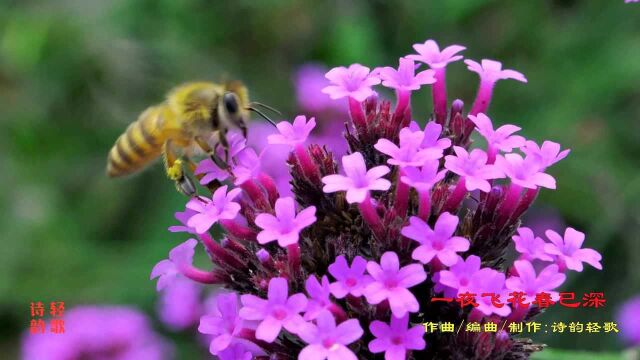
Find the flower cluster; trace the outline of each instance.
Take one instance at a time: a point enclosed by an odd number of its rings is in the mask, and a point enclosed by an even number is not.
[[[465,60],[468,69],[480,75],[480,86],[470,111],[465,113],[463,101],[456,99],[449,104],[445,80],[447,67],[463,59],[461,45],[440,48],[434,40],[413,46],[417,53],[400,58],[398,67],[371,68],[358,64],[328,70],[322,96],[347,103],[350,125],[344,135],[350,152],[336,160],[330,147],[308,143],[317,124],[313,117],[297,116],[292,123],[282,121],[268,137],[266,148],[259,154],[239,138],[232,141],[228,167],[223,169],[210,159],[203,159],[194,173],[213,195],[191,198],[184,212],[175,213],[181,224],[169,230],[189,233],[194,237],[174,248],[152,271],[160,290],[180,277],[224,287],[229,291],[216,296],[216,309],[201,318],[199,331],[212,336],[210,351],[221,359],[248,359],[252,357],[345,360],[371,358],[380,353],[388,360],[418,358],[523,359],[543,347],[503,331],[497,334],[461,333],[449,336],[426,334],[420,323],[446,321],[458,323],[465,321],[492,322],[518,321],[535,315],[540,311],[532,300],[542,291],[557,299],[556,289],[565,281],[567,271],[584,271],[584,263],[601,270],[601,256],[593,249],[583,248],[584,234],[568,227],[563,236],[548,229],[543,240],[520,222],[542,188],[556,189],[556,180],[548,171],[569,153],[551,140],[539,144],[516,133],[522,129],[514,125],[495,126],[487,112],[498,80],[528,81],[522,74],[493,60]],[[272,145],[286,149],[291,194],[283,194],[264,162],[265,154]],[[476,307],[429,301],[434,297],[485,293],[505,297],[517,295],[532,306],[514,308],[483,296]],[[427,85],[432,87],[433,114],[423,128],[411,114],[411,93]],[[202,244],[213,266],[205,270],[192,265],[196,245]],[[378,98],[375,85],[395,90],[396,104]],[[505,251],[512,242],[521,256],[511,265],[505,263]],[[325,97],[317,102],[307,98],[308,107],[327,106]],[[473,146],[472,135],[487,147]]]

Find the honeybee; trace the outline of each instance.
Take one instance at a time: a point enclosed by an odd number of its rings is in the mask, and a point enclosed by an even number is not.
[[[175,183],[178,191],[188,196],[193,196],[196,192],[194,182],[185,173],[185,164],[193,171],[195,165],[190,158],[193,149],[200,148],[219,164],[225,165],[228,161],[228,144],[226,135],[230,128],[239,128],[246,139],[247,135],[247,122],[249,118],[249,111],[254,111],[274,124],[268,117],[251,105],[260,105],[274,111],[276,110],[260,103],[250,103],[247,89],[240,81],[231,81],[221,84],[210,82],[193,82],[180,85],[171,90],[164,102],[146,109],[126,130],[116,141],[109,153],[107,164],[107,176],[114,177],[129,175],[141,170],[158,157],[162,155],[167,176]],[[211,147],[209,141],[212,137],[216,140],[215,147],[222,146],[225,152],[224,162],[216,154],[216,149]]]

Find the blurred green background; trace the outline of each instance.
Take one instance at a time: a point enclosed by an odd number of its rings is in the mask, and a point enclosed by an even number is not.
[[[411,45],[432,38],[443,44],[458,43],[467,46],[466,58],[495,58],[527,75],[530,83],[499,82],[490,114],[500,123],[511,122],[522,126],[524,135],[537,140],[551,139],[573,149],[570,156],[550,171],[558,180],[558,191],[544,191],[538,203],[558,210],[566,223],[588,233],[587,245],[604,253],[604,272],[588,268],[581,274],[573,274],[564,288],[574,292],[604,291],[609,303],[601,310],[552,308],[541,321],[613,321],[615,307],[640,290],[640,273],[637,269],[640,245],[640,4],[624,4],[623,0],[488,1],[474,0],[426,1],[202,1],[190,0],[102,1],[98,0],[0,1],[0,186],[0,326],[0,350],[15,358],[20,332],[28,326],[30,301],[66,301],[67,307],[84,303],[131,303],[153,314],[156,299],[155,284],[147,279],[153,265],[186,236],[165,231],[174,222],[173,212],[182,209],[185,201],[165,178],[159,165],[128,180],[108,180],[104,173],[106,155],[114,140],[145,107],[162,99],[166,90],[180,82],[197,79],[240,78],[248,84],[254,98],[276,106],[290,116],[297,112],[291,76],[300,65],[312,61],[334,66],[359,62],[369,66],[396,65],[398,57],[412,52]],[[559,349],[619,352],[623,346],[614,334],[539,334],[536,339]],[[449,67],[449,92],[471,103],[478,79],[459,62]],[[179,358],[189,358],[197,345],[190,335],[165,333],[179,344]],[[427,89],[414,96],[415,114],[425,119],[430,110],[430,93]]]

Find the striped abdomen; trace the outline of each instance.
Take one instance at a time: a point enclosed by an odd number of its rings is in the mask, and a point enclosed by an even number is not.
[[[171,116],[168,107],[164,105],[151,107],[141,114],[137,120],[131,124],[121,136],[117,139],[108,156],[107,173],[110,177],[116,177],[130,174],[144,167],[159,156],[162,150],[166,137],[163,130],[167,116]]]

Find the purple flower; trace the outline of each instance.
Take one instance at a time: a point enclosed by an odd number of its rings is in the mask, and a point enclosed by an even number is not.
[[[487,165],[487,153],[480,149],[473,149],[470,154],[463,148],[458,146],[454,146],[454,151],[456,155],[447,155],[445,158],[445,168],[452,172],[457,174],[465,179],[465,186],[468,191],[472,191],[478,189],[484,192],[489,192],[491,188],[490,183],[486,180],[504,177],[502,171],[494,165]]]
[[[580,272],[583,270],[583,262],[588,264],[599,270],[603,270],[600,262],[602,257],[598,252],[590,248],[581,248],[585,238],[585,234],[570,227],[565,230],[564,239],[556,232],[552,230],[548,230],[544,233],[551,242],[546,244],[544,249],[547,254],[555,255],[561,268],[566,268]]]
[[[534,189],[541,187],[552,189],[556,189],[556,181],[552,176],[543,172],[544,170],[539,167],[536,162],[529,157],[524,158],[520,155],[515,153],[510,153],[496,158],[496,166],[500,168],[505,175],[510,179],[512,183],[530,189]]]
[[[635,296],[624,303],[618,311],[616,317],[617,322],[620,328],[620,334],[628,345],[632,346],[636,346],[640,345],[640,324],[637,320],[640,316],[640,296]]]
[[[412,45],[418,54],[416,55],[408,55],[407,57],[414,60],[423,62],[429,65],[433,69],[444,68],[450,63],[458,61],[464,58],[460,55],[456,55],[460,52],[466,49],[464,46],[456,45],[452,45],[445,48],[441,51],[437,43],[433,40],[428,40],[422,44],[419,43]]]
[[[385,67],[378,69],[379,76],[382,81],[382,85],[386,87],[395,89],[398,91],[411,91],[418,90],[423,85],[432,84],[436,82],[433,70],[425,70],[415,74],[416,67],[414,61],[410,58],[406,57],[399,59],[399,66],[397,70],[391,67]]]
[[[190,239],[172,249],[169,254],[169,259],[164,259],[157,263],[152,270],[150,278],[153,279],[158,277],[157,287],[157,291],[160,291],[170,284],[175,281],[176,277],[181,274],[180,268],[186,265],[191,265],[195,252],[195,248],[198,242],[194,239]]]
[[[229,176],[228,172],[218,167],[210,158],[206,158],[199,163],[195,169],[194,174],[198,175],[205,174],[200,180],[200,184],[205,185],[210,183],[215,180],[217,180],[221,182],[227,179]]]
[[[376,93],[370,88],[380,83],[379,77],[370,73],[370,68],[357,64],[351,64],[348,68],[342,67],[336,67],[327,72],[325,77],[333,84],[322,89],[322,92],[329,95],[333,99],[337,99],[345,97],[350,97],[359,102],[363,101],[368,97]]]
[[[442,157],[442,151],[438,149],[422,149],[421,146],[424,136],[423,131],[413,131],[408,128],[402,128],[399,134],[400,147],[387,139],[379,139],[374,146],[375,149],[389,156],[387,163],[391,165],[397,165],[402,167],[409,166],[421,166],[429,160],[435,160]]]
[[[359,203],[364,201],[367,197],[370,191],[376,190],[385,191],[390,188],[391,183],[382,177],[391,171],[387,166],[377,166],[369,170],[366,169],[366,165],[363,157],[361,153],[356,152],[350,155],[346,155],[342,157],[342,164],[346,176],[336,174],[323,177],[321,181],[325,184],[322,191],[329,193],[340,191],[346,191],[346,200],[350,203]]]
[[[405,360],[407,350],[421,350],[425,348],[426,344],[423,337],[425,332],[423,325],[418,325],[408,328],[409,322],[409,314],[405,314],[404,316],[399,318],[392,315],[391,320],[389,324],[376,320],[372,322],[369,328],[371,332],[376,338],[369,343],[369,350],[373,353],[385,352],[385,360]]]
[[[271,343],[277,338],[283,327],[287,330],[295,334],[298,332],[305,323],[300,313],[306,309],[307,305],[307,299],[303,293],[297,293],[289,297],[287,279],[279,277],[270,279],[268,287],[268,297],[266,300],[250,294],[240,296],[243,307],[240,310],[240,316],[246,320],[261,320],[260,324],[256,327],[256,338]]]
[[[524,145],[526,140],[524,137],[517,135],[511,135],[514,133],[522,129],[517,126],[508,124],[502,126],[495,130],[493,127],[492,120],[483,113],[479,113],[477,116],[471,115],[468,116],[471,121],[475,124],[478,131],[486,140],[490,148],[494,148],[505,152],[509,152],[514,148],[518,148]]]
[[[363,331],[357,319],[350,319],[343,322],[336,326],[335,320],[332,314],[327,311],[324,311],[319,314],[315,325],[308,323],[299,334],[300,338],[308,344],[298,355],[298,359],[303,360],[356,360],[359,358],[346,346],[356,341],[363,335]]]
[[[195,229],[197,233],[201,234],[206,232],[210,229],[212,225],[222,219],[232,219],[236,217],[241,207],[239,204],[233,201],[241,192],[240,188],[233,189],[227,193],[227,186],[225,185],[217,189],[214,193],[211,200],[201,196],[192,199],[186,204],[187,209],[193,210],[197,213],[190,217],[187,223],[188,226]]]
[[[470,71],[478,73],[482,81],[485,81],[490,83],[494,83],[499,80],[512,79],[525,83],[528,81],[523,74],[514,70],[508,69],[502,69],[502,63],[494,60],[482,59],[481,63],[468,59],[464,61]]]
[[[293,124],[286,121],[280,122],[276,125],[280,133],[267,136],[269,144],[296,146],[298,144],[304,143],[316,125],[315,118],[311,117],[308,122],[305,116],[301,115],[295,118]]]
[[[236,164],[233,168],[232,172],[235,178],[234,185],[238,186],[249,180],[256,178],[259,174],[261,170],[261,163],[260,158],[254,149],[250,148],[246,148],[239,153],[238,152]]]
[[[301,108],[313,112],[319,112],[327,110],[335,110],[340,112],[344,112],[348,109],[344,104],[334,101],[326,94],[322,93],[322,89],[328,85],[329,83],[325,77],[327,70],[325,66],[317,64],[307,64],[300,67],[297,71],[295,77],[295,89],[297,102]]]
[[[34,335],[27,332],[23,338],[21,359],[28,360],[94,359],[155,359],[160,360],[173,358],[173,349],[168,343],[154,332],[149,320],[143,313],[136,309],[122,306],[81,306],[66,310],[64,314],[64,333],[60,334],[51,333],[48,328],[46,333]]]
[[[526,295],[524,300],[528,302],[533,302],[538,294],[542,292],[549,293],[552,299],[557,301],[559,297],[558,292],[552,290],[562,285],[567,276],[562,273],[558,272],[558,266],[554,264],[546,266],[537,276],[532,263],[526,260],[519,260],[514,262],[514,266],[517,272],[518,276],[511,276],[506,281],[506,286],[510,291],[517,292],[522,292]]]
[[[468,289],[470,293],[476,294],[476,301],[479,305],[474,309],[487,316],[494,314],[505,317],[511,313],[511,308],[504,304],[506,299],[505,278],[505,274],[489,268],[483,268],[475,273],[470,280],[470,285]],[[490,296],[482,296],[482,294],[494,294],[502,298],[502,306],[493,303]]]
[[[311,225],[316,221],[315,213],[317,209],[313,206],[309,207],[301,211],[296,215],[295,208],[295,203],[292,197],[286,197],[276,200],[275,207],[275,216],[267,213],[258,215],[255,220],[255,224],[264,230],[257,234],[257,239],[260,244],[265,244],[277,239],[279,246],[284,247],[297,243],[299,239],[299,234],[302,229]]]
[[[523,255],[526,260],[531,260],[538,259],[544,261],[553,261],[553,257],[550,256],[544,251],[546,242],[543,239],[536,237],[531,229],[526,227],[518,227],[518,235],[513,235],[512,238],[515,244],[516,250]]]
[[[457,262],[447,270],[440,271],[438,280],[440,284],[445,286],[450,289],[445,289],[445,295],[452,297],[460,293],[468,290],[473,276],[481,269],[481,260],[478,256],[472,255],[465,260],[459,257]]]
[[[339,299],[343,298],[349,294],[356,297],[360,297],[363,293],[364,288],[372,280],[369,276],[364,274],[367,266],[367,261],[360,256],[356,256],[353,260],[351,267],[350,268],[344,255],[339,255],[336,259],[328,268],[329,273],[338,281],[330,284],[330,290],[333,295]]]
[[[442,125],[439,124],[433,121],[431,121],[426,124],[424,131],[424,136],[422,142],[420,146],[423,149],[439,149],[441,153],[446,149],[451,146],[451,140],[447,138],[440,138],[442,131]],[[416,131],[421,130],[419,126],[416,122],[412,121],[409,126],[412,131]]]
[[[448,212],[444,212],[438,217],[433,230],[423,220],[413,215],[410,219],[410,224],[402,228],[401,234],[422,244],[412,252],[412,258],[417,260],[425,264],[431,262],[433,258],[437,258],[442,264],[449,266],[454,265],[457,261],[458,257],[457,252],[463,252],[469,249],[470,243],[465,237],[453,236],[456,230],[459,220],[457,216],[452,215]]]
[[[190,218],[198,212],[190,209],[187,209],[183,212],[177,212],[174,214],[175,218],[183,225],[177,225],[171,226],[167,229],[171,232],[185,232],[193,234],[198,234],[194,228],[187,226],[187,223]]]
[[[417,312],[419,309],[419,304],[414,295],[407,289],[426,281],[427,275],[422,265],[418,264],[410,264],[400,268],[398,256],[395,252],[389,251],[383,254],[379,264],[373,261],[367,262],[367,270],[373,279],[371,283],[367,285],[364,291],[367,301],[371,304],[378,304],[384,300],[388,300],[392,312],[395,316],[400,317],[404,316],[408,312]]]
[[[215,298],[215,306],[211,315],[206,315],[201,317],[198,332],[205,334],[212,335],[209,350],[214,355],[218,355],[231,346],[235,344],[241,344],[243,350],[256,353],[260,352],[260,348],[252,342],[241,337],[243,329],[247,326],[246,322],[239,316],[238,301],[238,295],[235,293],[220,293]]]
[[[175,331],[183,330],[189,328],[197,322],[201,314],[202,308],[200,299],[201,289],[200,285],[188,279],[181,277],[166,287],[160,296],[160,300],[158,304],[158,314],[160,319],[166,326]]]
[[[305,288],[309,297],[307,306],[304,317],[304,320],[315,320],[323,310],[329,310],[332,304],[330,297],[331,292],[329,279],[326,275],[322,277],[322,283],[320,283],[315,275],[310,275],[305,284]]]
[[[570,149],[566,149],[560,152],[561,145],[551,141],[544,141],[540,148],[534,141],[526,141],[525,145],[521,149],[527,156],[527,158],[532,158],[535,163],[543,170],[563,159],[570,153]]]
[[[402,182],[414,188],[419,191],[429,191],[437,183],[445,177],[447,170],[445,169],[438,172],[439,166],[439,161],[427,161],[421,168],[407,167],[403,169],[404,175],[400,177]]]
[[[219,360],[250,360],[254,358],[252,352],[247,350],[247,348],[241,344],[237,343],[231,345],[222,351],[217,354]]]

